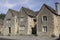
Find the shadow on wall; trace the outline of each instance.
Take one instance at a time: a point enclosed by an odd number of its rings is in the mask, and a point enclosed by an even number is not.
[[[55,39],[57,40],[60,40],[60,36],[59,34],[59,38]]]
[[[56,40],[60,40],[60,37],[56,39]]]

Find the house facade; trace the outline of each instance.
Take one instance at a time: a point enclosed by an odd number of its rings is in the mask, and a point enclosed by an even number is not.
[[[14,36],[27,35],[32,35],[45,36],[49,36],[53,35],[58,36],[60,35],[60,15],[58,13],[58,3],[55,3],[56,7],[56,10],[55,10],[49,6],[45,4],[43,4],[43,5],[39,11],[35,12],[27,8],[22,7],[20,11],[16,11],[11,9],[8,10],[3,22],[3,24],[2,31],[1,31],[3,35],[10,36]]]

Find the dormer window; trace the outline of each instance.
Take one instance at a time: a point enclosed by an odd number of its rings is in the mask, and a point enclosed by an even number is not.
[[[47,21],[47,16],[43,16],[42,20],[45,21]]]

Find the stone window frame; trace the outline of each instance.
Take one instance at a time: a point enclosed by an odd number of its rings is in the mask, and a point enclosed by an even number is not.
[[[47,32],[48,30],[47,31],[47,26],[45,25],[43,26],[42,27],[42,32]]]
[[[5,22],[10,23],[11,19],[7,19],[7,21]]]
[[[24,17],[20,17],[20,21],[24,21]]]
[[[21,26],[21,24],[19,30],[22,31],[26,30],[25,29],[25,25]],[[21,28],[22,28],[22,29],[21,30]]]
[[[7,27],[9,28],[9,33],[11,33],[11,27]]]
[[[49,18],[45,15],[42,16],[42,21],[47,21],[48,19]],[[45,20],[44,18],[45,16]]]

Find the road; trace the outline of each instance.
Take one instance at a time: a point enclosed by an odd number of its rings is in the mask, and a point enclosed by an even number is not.
[[[0,40],[15,40],[13,39],[12,39],[0,38]]]
[[[47,37],[42,37],[30,36],[0,36],[0,40],[55,40],[55,38]]]

